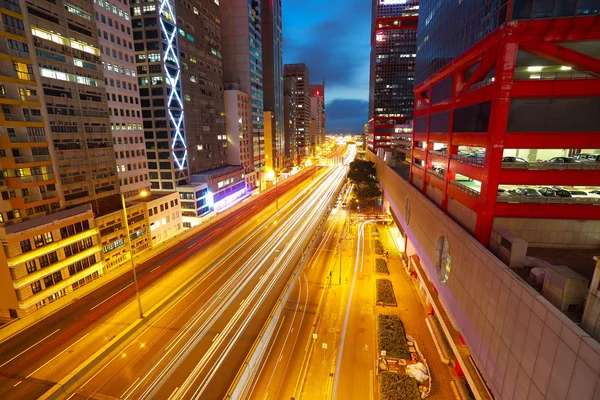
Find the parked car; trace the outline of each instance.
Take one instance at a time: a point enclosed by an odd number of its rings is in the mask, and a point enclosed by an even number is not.
[[[498,188],[498,191],[497,196],[500,197],[509,197],[513,195],[510,191],[502,188]]]
[[[600,190],[593,190],[589,192],[589,193],[597,195],[600,195]]]
[[[531,188],[519,188],[518,187],[517,192],[520,196],[542,196],[542,195],[538,190]]]
[[[560,188],[544,187],[539,190],[539,191],[543,196],[548,197],[571,197],[571,193],[567,190]]]
[[[510,162],[515,163],[513,162],[522,163],[527,163],[527,161],[521,157],[507,156],[508,157],[503,157],[502,162]]]
[[[588,198],[588,193],[584,191],[578,190],[570,190],[571,197],[578,198]]]
[[[572,157],[554,157],[550,159],[545,161],[545,162],[556,163],[576,163],[580,162],[580,161]]]
[[[578,154],[573,157],[581,162],[600,162],[600,154],[591,154],[581,153],[583,154]]]

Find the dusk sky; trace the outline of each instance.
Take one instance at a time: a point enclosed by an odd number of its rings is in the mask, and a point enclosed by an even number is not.
[[[283,15],[284,63],[304,63],[308,65],[311,83],[319,83],[325,81],[327,128],[327,133],[363,133],[363,125],[367,122],[368,106],[369,56],[370,50],[369,37],[371,14],[371,2],[367,0],[283,0]]]

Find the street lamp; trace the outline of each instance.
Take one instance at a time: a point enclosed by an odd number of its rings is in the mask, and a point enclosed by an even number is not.
[[[134,283],[140,318],[144,318],[144,316],[140,297],[135,264],[132,248],[129,225],[128,222],[126,206],[124,194],[121,192],[121,198],[124,217],[126,231],[126,235],[128,247],[131,259]],[[148,195],[148,191],[143,190],[139,192],[140,197],[144,197]]]

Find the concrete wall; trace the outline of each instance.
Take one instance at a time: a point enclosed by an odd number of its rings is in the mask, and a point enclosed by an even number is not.
[[[503,228],[508,230],[529,243],[530,247],[588,248],[593,249],[600,247],[600,221],[590,220],[567,220],[545,219],[523,218],[495,218],[493,228]]]
[[[378,177],[391,207],[399,218],[431,281],[435,283],[446,310],[465,340],[477,364],[497,399],[600,399],[600,345],[518,277],[448,216],[371,153],[367,151],[367,158],[376,163]],[[437,239],[444,234],[449,242],[449,251],[452,256],[452,268],[447,284],[440,283],[434,263]],[[410,224],[406,225],[405,202],[410,197]]]

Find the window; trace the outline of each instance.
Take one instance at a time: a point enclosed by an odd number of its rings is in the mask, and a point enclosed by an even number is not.
[[[438,270],[438,274],[439,278],[442,283],[446,283],[449,279],[451,268],[451,256],[449,252],[449,244],[447,239],[445,236],[441,236],[438,240],[437,247],[437,259],[436,266]]]
[[[26,262],[26,267],[28,274],[35,272],[37,269],[35,260],[31,260]]]
[[[52,232],[46,232],[43,234],[44,238],[44,242],[47,244],[52,243],[53,241],[53,237]]]
[[[41,291],[42,289],[40,281],[39,280],[31,284],[32,293],[34,294]]]
[[[23,253],[24,253],[33,249],[32,248],[31,243],[29,239],[25,239],[20,242],[21,248]]]
[[[47,255],[40,256],[38,260],[41,268],[47,267],[50,263]]]
[[[37,235],[33,237],[34,243],[36,248],[42,247],[45,243],[44,244],[43,236],[41,235]]]

